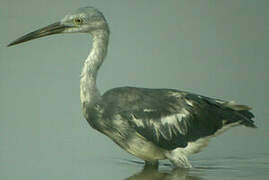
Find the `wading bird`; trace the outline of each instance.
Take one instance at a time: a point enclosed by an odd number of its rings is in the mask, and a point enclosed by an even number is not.
[[[191,154],[199,152],[203,147],[207,146],[209,139],[217,135],[230,127],[238,125],[244,125],[248,127],[255,127],[253,119],[254,115],[249,111],[251,108],[247,106],[234,103],[234,102],[211,98],[183,91],[171,89],[152,89],[132,87],[121,87],[112,89],[101,95],[97,88],[96,83],[97,73],[106,55],[109,39],[109,27],[102,13],[93,7],[85,7],[79,9],[73,13],[68,14],[60,21],[25,35],[12,42],[7,46],[10,46],[34,39],[54,34],[65,33],[89,33],[92,37],[93,44],[92,49],[84,63],[84,66],[81,73],[80,88],[80,96],[84,117],[93,128],[109,137],[118,145],[128,152],[145,161],[145,165],[158,166],[158,160],[168,159],[177,167],[190,168],[191,166],[187,158]]]

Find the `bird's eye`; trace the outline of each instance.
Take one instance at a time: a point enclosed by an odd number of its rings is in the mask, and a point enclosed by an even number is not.
[[[80,18],[76,18],[75,17],[74,22],[76,25],[81,25],[83,22],[84,21]]]

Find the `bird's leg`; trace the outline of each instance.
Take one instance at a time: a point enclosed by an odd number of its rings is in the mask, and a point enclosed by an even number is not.
[[[169,159],[173,164],[174,166],[180,168],[184,168],[188,169],[192,167],[192,166],[186,157],[185,155],[184,157],[180,157],[173,159]]]
[[[170,151],[165,154],[167,158],[171,161],[174,166],[180,168],[191,168],[192,166],[189,161],[187,157],[183,151],[179,148],[176,149],[172,151]]]
[[[158,160],[154,160],[156,161],[145,161],[144,169],[150,168],[157,169],[158,169],[158,164],[159,166]]]

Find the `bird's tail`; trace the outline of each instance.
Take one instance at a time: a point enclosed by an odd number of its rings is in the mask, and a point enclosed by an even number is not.
[[[252,108],[246,105],[244,105],[236,104],[235,102],[231,101],[229,102],[227,102],[223,104],[225,106],[231,109],[235,112],[237,116],[240,116],[237,118],[240,118],[241,122],[239,123],[248,127],[254,128],[258,127],[254,124],[254,121],[252,119],[255,117],[253,113],[249,111],[252,109]]]

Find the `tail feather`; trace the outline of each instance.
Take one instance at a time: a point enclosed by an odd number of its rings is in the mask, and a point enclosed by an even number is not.
[[[257,128],[257,126],[255,125],[253,120],[251,119],[255,117],[250,111],[245,110],[243,111],[236,111],[244,117],[244,122],[243,120],[240,124],[244,125],[248,127],[255,128]]]
[[[251,112],[247,110],[243,110],[241,111],[237,111],[237,112],[250,119],[254,118],[255,117],[252,112]]]
[[[250,106],[237,104],[233,101],[230,101],[223,103],[223,105],[237,111],[242,111],[251,110],[252,108]]]
[[[215,105],[224,110],[224,111],[226,115],[224,115],[224,119],[227,120],[226,123],[227,124],[238,122],[243,125],[248,126],[246,127],[256,128],[256,125],[255,125],[253,120],[251,120],[255,117],[253,113],[249,111],[252,109],[250,106],[238,104],[233,101],[226,101],[218,99],[215,99],[205,98],[209,104]]]
[[[246,105],[243,105],[237,104],[233,101],[229,101],[231,102],[227,102],[223,104],[225,106],[235,111],[237,115],[238,114],[241,118],[242,122],[240,124],[244,125],[248,127],[254,128],[258,127],[253,123],[255,122],[251,119],[255,117],[253,113],[248,110],[251,110],[252,108]]]

